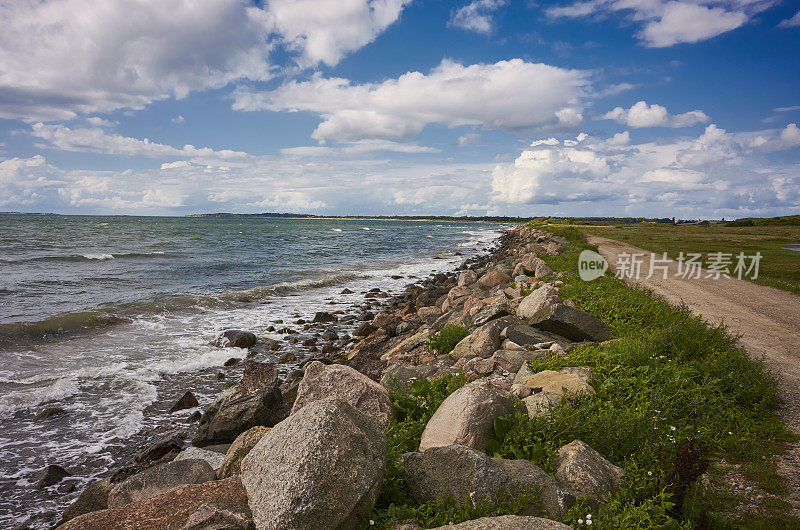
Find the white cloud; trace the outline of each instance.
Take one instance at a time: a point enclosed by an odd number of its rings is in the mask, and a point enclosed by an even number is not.
[[[307,157],[362,154],[376,152],[389,152],[413,154],[427,153],[427,154],[440,152],[440,150],[432,147],[424,146],[411,142],[396,142],[385,140],[361,140],[354,142],[347,143],[340,147],[335,148],[324,146],[301,146],[281,149],[280,153],[288,156]]]
[[[146,138],[142,140],[115,134],[111,134],[100,128],[88,128],[74,129],[61,125],[52,125],[39,122],[32,126],[32,135],[46,141],[53,148],[65,151],[84,152],[129,156],[138,156],[154,158],[179,157],[184,157],[196,159],[234,159],[247,157],[246,153],[229,150],[214,150],[210,148],[196,148],[191,145],[186,145],[182,148],[175,147],[150,141]]]
[[[602,0],[586,0],[563,6],[550,7],[546,11],[550,18],[577,18],[593,16],[600,19],[603,14],[624,12],[631,21],[644,25],[637,35],[644,45],[651,47],[668,47],[682,43],[694,43],[706,40],[735,29],[745,24],[756,14],[774,5],[774,0]]]
[[[787,149],[800,146],[800,130],[794,122],[787,125],[784,129],[764,131],[754,136],[751,135],[746,145],[750,148],[765,151],[775,151]]]
[[[271,64],[270,53],[280,45],[289,51],[289,63],[295,60],[303,67],[337,63],[343,56],[373,41],[379,33],[396,21],[408,0],[271,0],[262,9],[244,0],[139,0],[135,3],[124,0],[50,0],[22,0],[0,3],[0,118],[20,118],[30,121],[72,120],[78,113],[107,112],[122,108],[139,109],[155,100],[184,97],[191,91],[219,88],[239,79],[262,81],[272,78],[277,65]]]
[[[107,120],[96,116],[86,118],[86,121],[90,124],[96,127],[113,127],[119,124],[120,122]]]
[[[786,112],[791,112],[800,110],[800,105],[793,105],[795,106],[779,107],[778,107],[772,110],[775,112],[777,112],[781,113]]]
[[[448,25],[458,27],[470,31],[474,31],[480,33],[491,33],[493,26],[492,15],[495,10],[506,4],[506,0],[475,0],[454,11],[451,15]]]
[[[182,115],[178,115],[171,119],[172,124],[173,123],[178,124],[183,124],[185,123],[185,119]]]
[[[800,10],[795,15],[788,19],[782,20],[778,25],[778,27],[783,28],[787,28],[796,27],[800,26]]]
[[[644,101],[639,101],[629,109],[618,107],[603,115],[601,119],[611,119],[635,128],[650,127],[685,127],[700,123],[708,122],[709,118],[705,113],[699,110],[695,110],[680,114],[670,115],[665,107],[657,104],[649,105]]]
[[[479,143],[483,138],[482,134],[472,133],[468,133],[458,137],[455,144],[459,147],[464,147],[472,144]]]
[[[439,124],[447,126],[478,125],[491,129],[518,130],[540,126],[573,125],[583,106],[583,97],[589,84],[588,73],[515,59],[489,64],[476,64],[465,66],[446,59],[428,74],[409,72],[397,78],[378,83],[355,85],[345,79],[316,77],[304,82],[290,82],[270,92],[252,92],[241,90],[236,93],[233,108],[237,110],[308,111],[321,115],[322,121],[311,136],[318,140],[356,141],[366,139],[389,139],[408,138],[420,133],[427,124]]]
[[[175,162],[163,163],[161,166],[161,170],[185,168],[193,166],[191,163],[185,160],[180,160]]]
[[[321,62],[330,65],[336,65],[345,54],[358,49],[371,42],[386,28],[397,21],[402,11],[411,0],[270,0],[268,8],[270,17],[273,21],[277,32],[281,34],[284,42],[302,55],[301,63],[307,67]]]

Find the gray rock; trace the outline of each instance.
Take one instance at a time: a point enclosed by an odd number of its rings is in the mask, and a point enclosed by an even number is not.
[[[259,441],[242,462],[242,481],[246,489],[257,528],[327,529],[352,528],[366,512],[372,508],[381,487],[387,456],[387,440],[384,428],[375,418],[358,410],[342,400],[331,398],[312,402],[276,426]]]
[[[313,318],[313,322],[318,323],[337,322],[339,318],[327,312],[317,312]]]
[[[388,389],[399,388],[406,390],[410,390],[413,382],[421,378],[431,379],[455,372],[451,368],[453,361],[449,356],[441,356],[431,362],[418,365],[410,365],[398,363],[394,363],[387,366],[382,375],[380,381],[381,385]]]
[[[237,384],[221,393],[208,408],[200,419],[197,433],[192,441],[193,445],[201,447],[209,445],[233,442],[239,434],[252,427],[260,425],[270,426],[273,410],[282,404],[279,381],[274,366],[266,363],[249,362],[245,367],[242,378]]]
[[[36,414],[35,420],[42,420],[61,415],[66,414],[66,410],[64,408],[57,406],[48,406]]]
[[[192,460],[196,459],[206,461],[217,474],[223,462],[225,454],[209,450],[207,448],[203,449],[196,447],[188,447],[178,454],[173,461],[188,460]]]
[[[622,469],[614,465],[604,458],[595,450],[580,440],[576,440],[558,449],[557,470],[555,476],[560,482],[573,488],[577,491],[598,499],[603,502],[607,502],[611,494],[620,486],[624,473]]]
[[[521,301],[517,311],[518,316],[531,319],[538,321],[544,316],[551,306],[561,302],[558,294],[558,290],[553,286],[549,284],[545,284],[532,292]]]
[[[552,406],[561,401],[562,396],[558,394],[549,392],[539,392],[523,399],[524,405],[525,403],[530,418],[546,414]]]
[[[491,304],[474,315],[472,321],[473,325],[477,326],[481,326],[489,322],[502,317],[513,314],[507,303],[503,302],[496,302]]]
[[[62,524],[78,516],[95,511],[104,510],[108,508],[108,498],[112,485],[109,477],[90,483],[80,494],[77,499],[68,506],[63,513],[59,524]]]
[[[248,348],[252,346],[256,343],[256,337],[253,333],[246,331],[234,329],[223,331],[214,342],[214,345],[221,347],[225,347]]]
[[[108,501],[108,507],[112,509],[136,502],[151,498],[166,492],[190,484],[199,484],[215,480],[216,474],[211,466],[204,460],[195,460],[174,461],[157,465],[149,468],[113,486],[109,492]]]
[[[178,411],[191,408],[197,407],[199,404],[197,400],[191,391],[186,391],[182,397],[169,409],[168,413],[171,414]]]
[[[554,333],[573,341],[592,341],[601,342],[609,339],[611,335],[611,328],[601,320],[588,313],[563,304],[556,304],[551,306],[535,320],[531,318],[531,324],[540,329]]]
[[[452,359],[457,360],[466,356],[472,356],[487,357],[493,354],[500,346],[500,333],[497,326],[492,321],[475,330],[468,336],[461,340],[449,354]]]
[[[459,273],[458,281],[457,285],[460,287],[464,287],[472,284],[476,282],[478,278],[477,274],[472,270],[466,270]]]
[[[507,393],[492,386],[489,381],[479,380],[466,385],[446,398],[428,422],[421,437],[420,452],[435,447],[441,447],[456,444],[483,450],[494,432],[494,420],[499,417],[508,414],[512,411],[513,398]]]
[[[503,516],[487,517],[466,521],[460,524],[437,527],[431,530],[572,530],[569,526],[553,520],[530,516],[508,515]]]
[[[255,530],[255,526],[249,506],[244,502],[237,502],[229,500],[218,500],[202,504],[189,518],[181,530]]]
[[[36,482],[36,487],[41,489],[59,483],[63,478],[72,475],[61,466],[56,464],[47,465],[40,473]]]
[[[345,401],[363,412],[373,416],[384,426],[388,426],[389,418],[394,416],[392,401],[386,388],[351,367],[337,364],[326,365],[318,361],[314,361],[305,366],[303,378],[299,384],[297,397],[289,414],[294,414],[310,403],[323,399],[333,397]]]
[[[542,356],[542,353],[524,350],[499,350],[494,354],[497,364],[499,365],[505,370],[512,373],[517,373],[524,364],[538,357]]]
[[[225,455],[221,466],[217,474],[220,479],[227,478],[241,473],[241,462],[264,435],[271,430],[269,427],[256,426],[239,435],[230,447]]]

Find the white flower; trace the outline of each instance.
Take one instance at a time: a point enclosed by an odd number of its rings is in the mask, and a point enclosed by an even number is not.
[[[587,526],[591,526],[592,522],[591,518],[590,520],[589,518],[586,522]]]
[[[652,471],[649,471],[647,472],[648,476],[652,476]]]
[[[370,525],[374,525],[375,523],[375,521],[374,520],[370,520],[369,523]]]
[[[592,514],[590,513],[588,514],[587,514],[586,518],[589,519],[593,518],[592,517]]]
[[[677,430],[676,429],[676,427],[672,426],[669,428],[673,431]]]
[[[578,519],[578,524],[583,524],[584,520],[583,522],[583,519]]]
[[[728,435],[732,435],[732,431],[731,433],[729,430]]]

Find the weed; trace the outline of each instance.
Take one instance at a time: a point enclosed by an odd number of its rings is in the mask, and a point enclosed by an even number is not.
[[[431,336],[426,342],[426,346],[429,351],[434,351],[439,355],[444,355],[449,354],[462,339],[469,335],[469,331],[466,327],[456,324],[447,324],[437,333]]]

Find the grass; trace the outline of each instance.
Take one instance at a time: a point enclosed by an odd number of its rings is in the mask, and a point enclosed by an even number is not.
[[[431,336],[426,342],[426,346],[429,351],[434,351],[439,355],[449,354],[461,340],[468,336],[469,332],[466,327],[456,324],[447,324],[437,333]]]
[[[667,252],[668,256],[675,258],[681,251],[702,253],[704,262],[708,253],[717,252],[731,253],[734,257],[743,251],[749,257],[760,251],[762,257],[759,268],[759,276],[753,282],[800,294],[800,252],[786,249],[789,245],[800,245],[800,226],[780,225],[730,226],[722,224],[699,225],[685,224],[677,225],[660,223],[610,226],[581,226],[585,233],[615,239],[657,253]]]
[[[722,327],[710,327],[701,319],[652,297],[648,291],[627,286],[611,274],[587,283],[575,275],[563,278],[562,298],[574,300],[580,308],[598,316],[612,327],[614,340],[605,346],[582,347],[560,357],[538,358],[530,363],[534,371],[572,366],[591,366],[595,396],[577,396],[560,402],[545,416],[529,419],[523,409],[495,421],[496,438],[487,448],[488,455],[529,460],[552,473],[558,447],[580,438],[626,472],[624,483],[607,504],[593,510],[579,504],[564,515],[563,521],[577,528],[586,528],[587,513],[592,512],[592,529],[641,528],[800,528],[800,522],[786,514],[787,505],[772,500],[760,513],[740,513],[736,507],[748,503],[747,499],[713,489],[704,490],[696,479],[711,461],[709,472],[712,478],[722,470],[715,460],[742,463],[742,472],[758,482],[766,492],[780,496],[786,486],[775,471],[773,457],[794,437],[774,413],[778,404],[776,382],[765,373],[762,363],[750,357]],[[384,490],[371,517],[377,528],[391,528],[396,521],[412,520],[426,527],[492,514],[512,513],[517,506],[507,500],[489,506],[473,507],[445,499],[438,504],[416,503],[407,491],[400,458],[404,452],[416,450],[424,426],[445,397],[465,383],[464,376],[452,376],[433,382],[417,381],[410,392],[391,391],[399,415],[389,428],[389,462]],[[545,258],[555,270],[577,270],[577,255],[588,245],[577,227],[551,230],[570,239],[570,250],[561,256]]]

